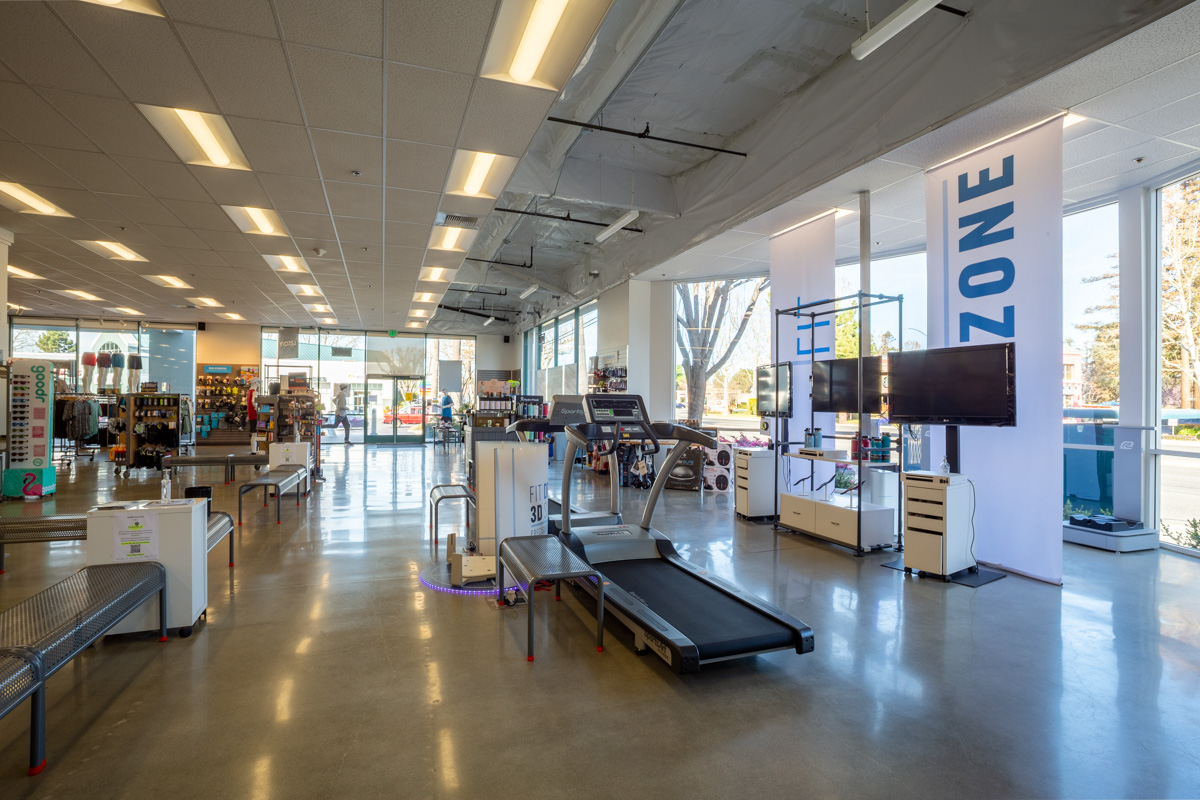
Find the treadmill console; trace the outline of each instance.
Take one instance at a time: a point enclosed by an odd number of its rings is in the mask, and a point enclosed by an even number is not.
[[[554,395],[549,409],[549,420],[554,424],[562,425],[582,423],[587,421],[584,406],[584,395]]]
[[[650,421],[642,397],[638,395],[591,394],[584,397],[587,421],[594,423],[636,423],[645,424]]]

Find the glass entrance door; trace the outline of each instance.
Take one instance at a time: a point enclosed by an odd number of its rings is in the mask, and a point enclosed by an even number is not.
[[[424,411],[421,390],[423,378],[419,376],[401,376],[367,375],[365,427],[364,441],[369,444],[419,444],[424,442]]]

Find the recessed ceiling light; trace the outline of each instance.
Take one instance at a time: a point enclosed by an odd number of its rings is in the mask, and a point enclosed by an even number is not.
[[[147,260],[135,252],[117,242],[95,240],[94,244],[111,254],[109,257],[117,260],[140,261]]]
[[[260,233],[269,235],[274,233],[275,229],[273,224],[264,213],[262,209],[253,207],[246,207],[245,210],[257,227]]]
[[[197,297],[193,298],[188,298],[190,301],[199,306],[210,307],[223,307],[223,304],[220,303],[213,298],[209,297]]]
[[[100,298],[82,290],[66,290],[66,293],[87,301],[98,301],[102,298]]]
[[[483,185],[496,158],[496,154],[477,152],[464,185],[464,192],[469,195],[477,195],[481,192]]]
[[[409,321],[405,327],[412,328],[420,328],[424,327],[424,323],[416,321]]]
[[[229,165],[230,158],[221,145],[205,120],[204,116],[195,111],[182,109],[175,109],[176,113],[194,139],[208,157],[214,166],[223,167]]]
[[[337,324],[336,318],[330,317],[323,317],[320,321],[325,324]]]
[[[1082,122],[1086,121],[1087,117],[1073,113],[1068,113],[1063,119],[1063,127],[1066,128]]]
[[[429,311],[421,309],[417,309],[409,311],[409,315],[413,317],[418,317],[422,318],[427,317],[431,314]]]
[[[424,281],[441,282],[448,282],[456,271],[441,267],[422,267],[418,280]]]
[[[510,68],[509,73],[513,80],[519,83],[527,83],[532,80],[543,58],[569,0],[537,0],[529,19]]]
[[[429,292],[419,292],[414,294],[414,302],[426,303],[434,301],[435,295]]]
[[[43,277],[23,269],[11,265],[7,265],[7,272],[10,274],[20,278],[32,280],[42,280]]]
[[[316,287],[308,284],[301,284],[296,286],[299,294],[305,296],[320,296],[320,294]]]
[[[462,232],[462,228],[447,228],[441,245],[442,249],[450,250],[454,249]]]
[[[54,216],[64,216],[69,217],[70,215],[47,200],[17,183],[0,181],[0,191],[22,204],[26,208],[18,209],[21,213],[27,213]]]
[[[281,219],[275,210],[263,208],[244,206],[221,206],[243,233],[261,235],[286,236],[286,230]]]
[[[109,310],[120,313],[128,315],[142,315],[142,312],[132,308],[128,307],[115,307]]]
[[[169,275],[157,275],[153,276],[145,276],[150,280],[164,286],[171,288],[184,289],[191,289],[193,287],[177,277]]]
[[[125,10],[160,17],[164,16],[162,9],[157,0],[83,0],[86,2],[106,6],[111,8]]]
[[[295,257],[286,255],[280,257],[280,259],[283,263],[287,271],[293,271],[291,272],[301,271],[301,268]]]
[[[7,306],[12,309],[20,311],[25,310],[31,310],[27,307],[25,307],[15,303],[7,302]]]
[[[231,320],[242,320],[245,318],[241,315],[236,313],[230,312],[225,312],[220,315]]]
[[[308,306],[308,310],[315,313],[330,313],[330,308],[326,305],[319,304],[316,304]]]

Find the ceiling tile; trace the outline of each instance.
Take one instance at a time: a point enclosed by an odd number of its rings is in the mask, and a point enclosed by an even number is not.
[[[413,224],[402,222],[391,221],[386,223],[386,238],[387,244],[406,248],[423,249],[429,240],[430,233],[432,228],[432,224]]]
[[[115,160],[152,194],[161,199],[174,199],[206,202],[211,199],[206,191],[183,164],[122,156],[117,156]]]
[[[387,186],[419,191],[440,192],[445,184],[453,149],[424,144],[388,140],[387,145]]]
[[[227,267],[227,261],[218,253],[211,249],[196,249],[178,248],[177,253],[187,264],[205,268]],[[206,236],[219,235],[212,232],[206,232]]]
[[[388,126],[386,134],[388,138],[451,146],[456,144],[474,80],[471,76],[398,64],[388,64]]]
[[[34,85],[72,90],[90,94],[120,97],[120,91],[105,75],[96,62],[53,14],[48,5],[40,3],[0,3],[0,51],[5,62],[25,80]]]
[[[383,56],[383,0],[339,0],[335,3],[331,2],[314,3],[309,0],[275,0],[285,39],[292,42],[379,58]]]
[[[151,197],[116,194],[98,194],[99,197],[126,215],[133,221],[140,224],[150,224],[172,226],[180,223],[177,217],[158,200]]]
[[[383,142],[382,138],[348,134],[329,131],[313,131],[313,141],[322,176],[326,180],[362,182],[377,185],[383,185]],[[352,175],[355,170],[360,172],[359,176]]]
[[[180,35],[194,58],[208,86],[225,114],[297,124],[303,122],[282,44],[277,41],[187,25],[178,25]]]
[[[188,169],[218,204],[225,205],[269,207],[269,200],[257,177],[253,172],[189,165]]]
[[[32,148],[46,159],[80,182],[86,188],[94,192],[103,192],[145,195],[147,191],[112,158],[101,153],[42,147]]]
[[[460,195],[446,194],[441,197],[440,211],[447,213],[483,218],[490,214],[497,202],[489,198],[477,198]]]
[[[325,189],[333,214],[338,216],[361,217],[377,220],[382,219],[383,187],[334,182],[326,180]]]
[[[80,188],[78,183],[64,172],[37,154],[30,148],[20,144],[11,142],[0,142],[0,173],[8,180],[24,184],[31,187],[37,185],[76,189]]]
[[[376,246],[383,244],[383,223],[379,220],[365,219],[350,217],[335,217],[334,220],[339,238],[343,243],[343,249],[349,259],[350,243],[355,243],[360,246]],[[366,258],[368,254],[359,252],[354,253],[355,258]],[[376,249],[372,247],[372,252],[377,256]]]
[[[42,232],[49,231],[68,238],[78,240],[90,240],[107,239],[102,234],[100,229],[88,222],[75,218],[45,217],[40,220]]]
[[[1166,104],[1151,111],[1126,120],[1121,124],[1125,127],[1157,136],[1168,136],[1177,131],[1200,125],[1200,97],[1194,94],[1175,102]]]
[[[8,132],[21,141],[55,147],[93,151],[98,149],[59,113],[29,87],[13,83],[0,83],[0,106],[3,110],[3,125]]]
[[[313,127],[378,136],[382,136],[382,62],[344,53],[309,48],[296,45],[287,45],[300,89],[302,101],[309,125]]]
[[[437,213],[441,196],[435,192],[421,192],[402,189],[387,189],[385,195],[385,210],[387,219],[416,223],[433,221]]]
[[[60,3],[55,7],[75,33],[133,101],[169,107],[178,107],[213,113],[218,111],[185,50],[166,19],[143,14],[119,13],[91,3]]]
[[[398,267],[416,267],[421,265],[426,249],[422,247],[411,247],[388,245],[385,248],[385,262],[389,270]]]
[[[55,90],[42,90],[43,96],[103,150],[114,155],[126,155],[177,162],[178,158],[135,106],[126,101]]]
[[[228,121],[252,168],[259,173],[273,173],[303,177],[319,177],[307,131],[303,127],[261,120],[240,118],[231,116]]]
[[[216,203],[203,203],[165,199],[164,204],[188,227],[194,229],[225,231],[238,230],[225,212]]]
[[[296,211],[315,213],[328,213],[328,205],[321,181],[312,179],[278,175],[260,174],[260,180],[271,200],[274,207],[279,210]]]
[[[393,61],[473,75],[477,73],[496,7],[496,0],[443,0],[433,3],[422,0],[388,0],[388,58]]]
[[[480,78],[471,96],[459,141],[460,148],[517,157],[523,156],[534,135],[543,122],[557,95],[552,91],[537,89],[510,83]]]
[[[1118,123],[1161,107],[1178,99],[1186,94],[1194,94],[1194,89],[1200,81],[1200,56],[1192,56],[1138,78],[1071,109],[1077,113],[1111,123]]]
[[[143,225],[142,227],[149,233],[156,237],[164,246],[175,248],[206,248],[207,244],[194,232],[188,228],[156,225]]]
[[[335,233],[331,218],[326,214],[313,214],[282,211],[281,215],[292,237],[296,239],[297,245],[303,247],[299,242],[303,239],[335,240]],[[321,244],[327,249],[332,249],[329,244]],[[311,252],[311,247],[307,248]]]
[[[204,0],[203,4],[192,0],[159,0],[169,17],[175,20],[265,37],[277,37],[277,31],[269,0]]]
[[[202,230],[197,233],[211,248],[225,252],[255,253],[256,249],[252,244],[247,236],[239,232]],[[256,239],[280,239],[283,237],[273,237],[257,236]]]
[[[64,189],[53,187],[42,187],[30,186],[30,188],[56,205],[83,219],[126,221],[127,217],[102,200],[96,195],[89,192]]]

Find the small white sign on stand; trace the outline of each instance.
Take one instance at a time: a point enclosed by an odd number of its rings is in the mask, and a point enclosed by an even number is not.
[[[146,560],[157,560],[159,555],[159,520],[157,511],[131,511],[114,514],[113,524],[114,528],[114,562]]]

